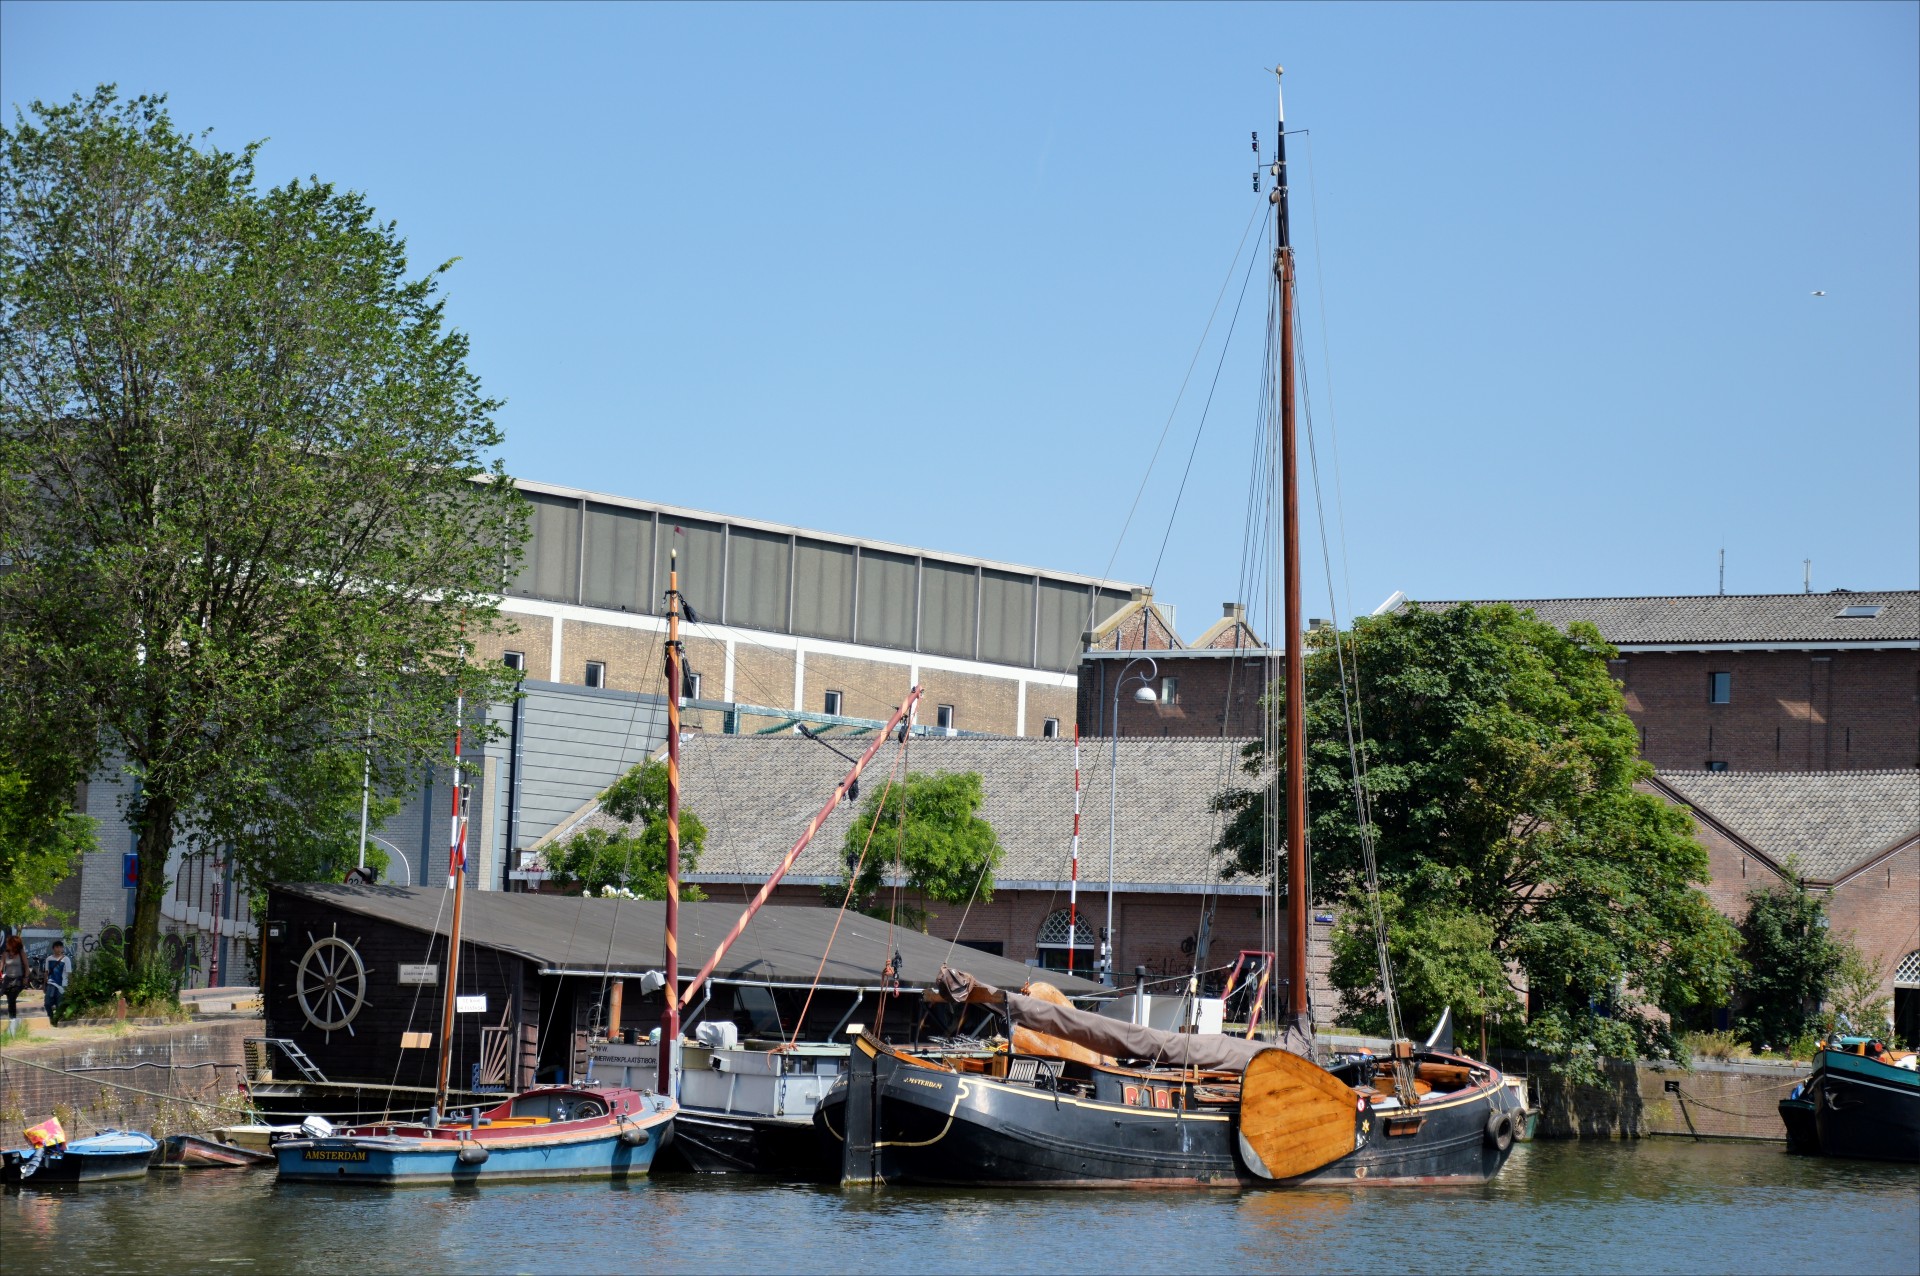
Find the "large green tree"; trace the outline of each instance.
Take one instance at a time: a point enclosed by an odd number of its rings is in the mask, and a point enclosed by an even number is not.
[[[1748,970],[1740,989],[1736,1033],[1752,1045],[1783,1050],[1818,1027],[1820,1008],[1845,964],[1848,948],[1831,934],[1825,900],[1796,879],[1755,888],[1747,894],[1748,909],[1740,925],[1741,951]],[[1880,1027],[1877,1022],[1853,1024],[1855,1031],[1871,1034]]]
[[[49,687],[82,707],[92,729],[90,765],[120,768],[132,783],[125,813],[139,839],[132,959],[144,963],[154,949],[170,848],[229,848],[252,885],[278,874],[275,830],[308,830],[356,800],[366,752],[379,789],[398,789],[447,756],[456,693],[478,703],[512,694],[509,674],[465,660],[466,645],[497,622],[496,600],[524,533],[524,512],[504,475],[484,461],[500,440],[490,401],[467,366],[468,340],[447,326],[437,270],[410,276],[402,236],[359,195],[313,179],[259,190],[252,144],[232,153],[177,130],[158,96],[123,99],[109,86],[61,105],[36,104],[0,132],[0,475],[0,530],[9,560],[0,575],[0,628],[14,639],[0,697],[16,704]]]
[[[1697,886],[1707,878],[1707,859],[1684,813],[1633,786],[1651,770],[1636,757],[1636,736],[1606,662],[1615,653],[1591,626],[1576,623],[1565,633],[1509,606],[1462,606],[1440,611],[1411,608],[1359,621],[1347,646],[1348,696],[1355,706],[1370,822],[1409,1026],[1427,1023],[1449,1004],[1461,1019],[1516,1009],[1518,985],[1534,994],[1526,1039],[1581,1071],[1598,1055],[1669,1054],[1675,1047],[1665,1014],[1723,1002],[1738,968],[1735,934]],[[1327,642],[1307,659],[1306,737],[1313,879],[1319,899],[1358,899],[1365,875],[1336,648]],[[1256,745],[1247,756],[1251,784],[1223,793],[1216,804],[1229,816],[1220,845],[1233,872],[1262,873],[1261,822],[1277,777]],[[1338,947],[1336,969],[1351,1008],[1363,1013],[1377,1007],[1370,920],[1349,907],[1345,925],[1365,935]],[[1515,972],[1504,988],[1491,987],[1493,970]]]
[[[928,917],[920,908],[901,904],[897,910],[886,883],[897,876],[899,887],[933,901],[964,904],[971,900],[991,901],[994,869],[1004,855],[992,826],[976,814],[985,800],[982,779],[978,773],[908,773],[904,780],[870,788],[845,836],[843,878],[822,891],[828,901],[882,917],[895,915],[906,924],[924,927]]]
[[[642,899],[660,900],[668,898],[666,880],[669,822],[667,811],[667,769],[663,762],[651,761],[633,767],[600,796],[600,808],[620,824],[614,829],[591,828],[575,833],[546,852],[548,869],[594,893],[609,887],[631,891]],[[681,873],[694,872],[708,832],[702,820],[684,804],[678,813]],[[683,882],[679,894],[684,901],[705,899],[703,891]]]

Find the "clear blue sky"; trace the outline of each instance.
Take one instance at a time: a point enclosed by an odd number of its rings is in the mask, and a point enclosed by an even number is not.
[[[1920,585],[1920,9],[1913,5],[778,7],[0,4],[0,97],[9,107],[117,81],[125,92],[166,91],[177,121],[230,144],[265,137],[264,177],[311,174],[366,191],[426,265],[458,255],[450,303],[490,392],[505,398],[506,464],[525,477],[1060,569],[1102,572],[1250,213],[1250,130],[1273,135],[1272,63],[1287,65],[1289,123],[1312,137],[1295,144],[1295,204],[1317,418],[1337,407],[1354,603],[1365,610],[1395,588],[1426,598],[1713,592],[1723,543],[1729,592],[1797,591],[1809,557],[1816,589]],[[1237,592],[1262,295],[1255,279],[1158,579],[1190,634]],[[1112,573],[1136,581],[1150,576],[1226,318],[1224,311]]]

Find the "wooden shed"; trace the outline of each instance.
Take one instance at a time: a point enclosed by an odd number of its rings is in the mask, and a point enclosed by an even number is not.
[[[442,887],[300,884],[274,887],[270,893],[261,980],[268,1036],[291,1045],[274,1065],[277,1079],[316,1080],[297,1071],[294,1050],[332,1087],[433,1087],[442,1022],[450,893]],[[465,900],[452,1086],[478,1092],[512,1089],[582,1071],[592,1036],[631,1028],[643,1036],[660,1022],[664,998],[641,992],[640,979],[664,967],[664,902],[474,891]],[[768,906],[754,918],[685,1015],[687,1031],[700,1020],[730,1019],[744,1038],[830,1040],[850,1021],[879,1027],[889,1036],[906,1040],[922,1027],[920,992],[948,962],[990,983],[1018,988],[1033,972],[1028,966],[867,917],[824,907]],[[742,904],[707,901],[681,905],[680,968],[683,985],[705,963],[742,913]],[[1089,981],[1048,976],[1073,996],[1101,991]]]

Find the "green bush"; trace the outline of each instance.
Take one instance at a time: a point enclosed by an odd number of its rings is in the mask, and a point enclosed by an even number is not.
[[[61,1006],[61,1018],[69,1019],[117,1014],[122,997],[130,1013],[137,1015],[170,1014],[180,1011],[179,993],[183,976],[164,961],[158,959],[130,966],[120,945],[103,946],[78,959]]]

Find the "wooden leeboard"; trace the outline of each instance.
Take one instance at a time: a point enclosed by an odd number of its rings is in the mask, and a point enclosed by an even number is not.
[[[1361,1105],[1357,1092],[1309,1060],[1276,1047],[1260,1052],[1249,1065],[1242,1080],[1239,1141],[1248,1168],[1266,1179],[1286,1179],[1322,1168],[1355,1150],[1356,1115]]]

